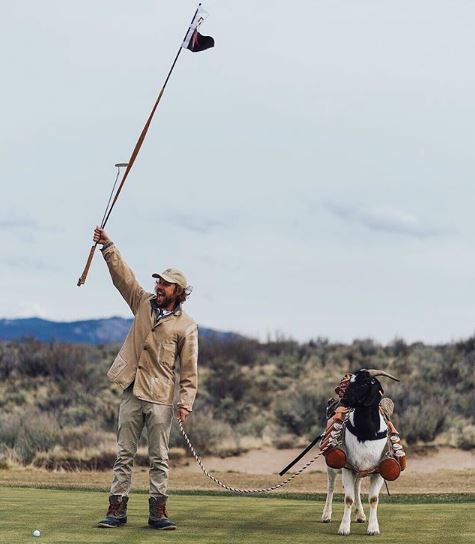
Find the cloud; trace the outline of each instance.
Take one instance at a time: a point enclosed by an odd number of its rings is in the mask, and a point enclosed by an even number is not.
[[[54,269],[54,267],[41,260],[23,256],[17,256],[15,257],[8,257],[4,259],[5,265],[11,268],[17,269],[21,269],[33,271],[50,271]]]
[[[367,208],[355,208],[345,205],[330,203],[325,206],[332,214],[342,219],[357,223],[373,231],[387,232],[420,238],[426,238],[444,235],[448,233],[448,229],[436,228],[426,223],[415,215],[399,209],[383,207]]]
[[[15,302],[15,304],[11,306],[7,305],[2,311],[0,318],[12,319],[37,317],[45,319],[51,318],[51,316],[47,309],[41,304],[37,302],[30,300],[26,302]]]
[[[201,234],[207,234],[224,229],[228,229],[230,225],[223,221],[217,219],[189,214],[174,214],[170,219],[174,224],[182,228]]]
[[[5,230],[25,229],[38,228],[38,225],[36,221],[30,219],[10,218],[0,218],[0,229]]]
[[[53,226],[42,224],[35,219],[30,217],[25,218],[13,213],[12,213],[0,218],[0,233],[4,235],[28,244],[34,243],[38,242],[40,236],[45,233],[53,234],[57,234],[58,231]]]

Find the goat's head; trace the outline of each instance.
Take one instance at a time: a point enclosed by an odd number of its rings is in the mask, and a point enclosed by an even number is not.
[[[367,407],[378,405],[384,391],[379,381],[376,376],[385,376],[396,381],[400,381],[390,374],[383,371],[361,369],[352,375],[347,387],[341,399],[341,404],[346,407],[350,408]]]

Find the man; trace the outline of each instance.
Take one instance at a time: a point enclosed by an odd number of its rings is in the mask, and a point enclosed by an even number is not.
[[[102,252],[112,278],[113,283],[129,306],[135,318],[125,341],[107,374],[109,378],[123,389],[119,411],[117,441],[118,453],[114,466],[107,515],[97,526],[107,528],[118,527],[126,523],[128,497],[131,485],[132,466],[143,427],[147,428],[149,447],[150,471],[149,526],[163,530],[176,530],[176,524],[168,518],[166,509],[168,474],[168,444],[173,415],[173,402],[175,386],[175,360],[180,359],[179,396],[176,418],[184,422],[192,409],[197,389],[197,370],[198,336],[196,322],[181,309],[190,291],[184,274],[176,269],[170,268],[161,273],[152,274],[156,281],[154,294],[145,291],[139,284],[134,275],[105,231],[97,227],[94,232],[93,241],[102,245]]]

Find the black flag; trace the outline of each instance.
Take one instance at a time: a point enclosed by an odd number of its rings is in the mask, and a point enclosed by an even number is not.
[[[208,15],[208,13],[200,5],[190,26],[183,43],[182,47],[194,52],[199,52],[214,47],[215,42],[212,37],[203,35],[198,32],[198,28]]]
[[[205,36],[201,34],[195,29],[187,46],[187,50],[188,49],[193,52],[198,52],[203,51],[212,47],[214,47],[214,39],[209,36]]]

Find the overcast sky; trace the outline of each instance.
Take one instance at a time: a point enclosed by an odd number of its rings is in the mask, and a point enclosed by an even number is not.
[[[438,343],[472,335],[475,321],[475,165],[475,0],[301,0],[293,3],[276,0],[209,1],[202,4],[211,13],[201,32],[215,36],[216,48],[200,53],[182,52],[141,152],[109,221],[107,229],[145,288],[153,289],[152,273],[173,265],[184,270],[195,290],[186,307],[201,325],[248,334],[263,340],[278,333],[301,340],[323,336],[342,341],[370,337],[385,343],[396,337]],[[101,218],[115,175],[114,163],[127,161],[197,6],[195,1],[9,1],[0,0],[1,120],[0,317],[39,316],[55,320],[72,320],[130,314],[127,307],[113,287],[101,255],[97,253],[85,287],[75,287],[91,245],[92,229]]]

